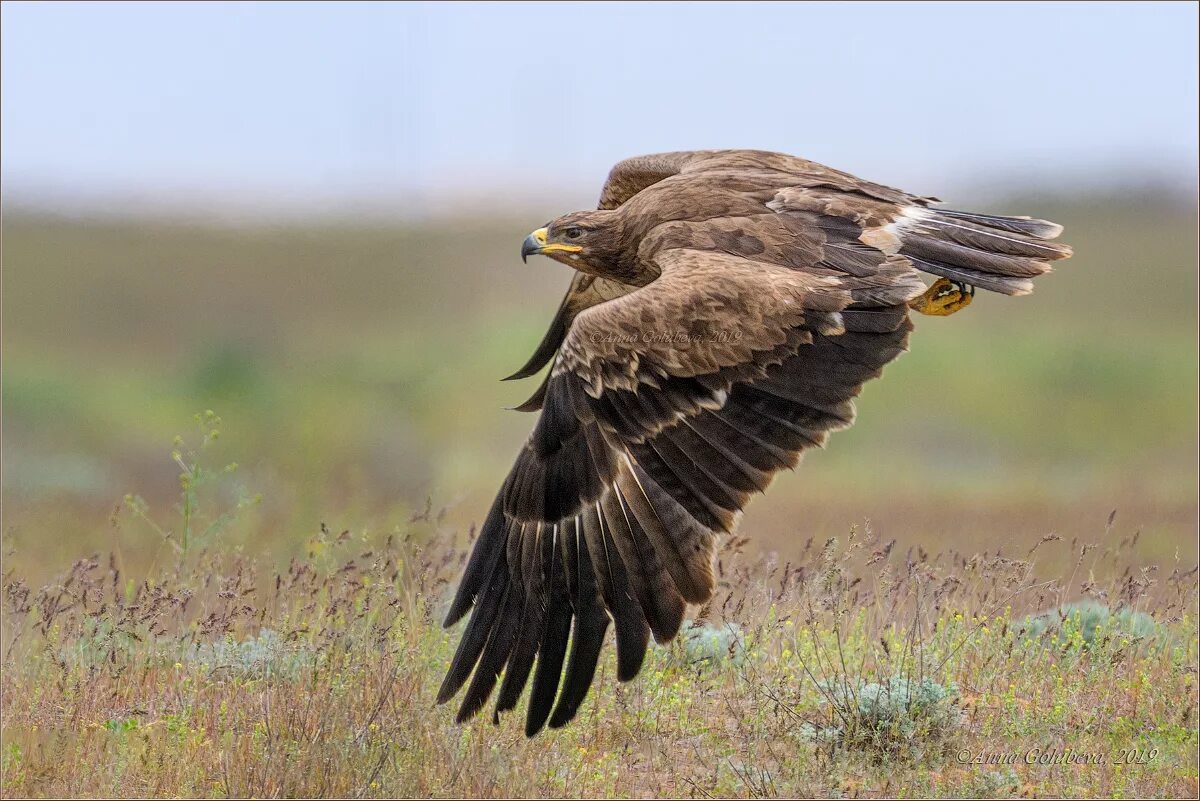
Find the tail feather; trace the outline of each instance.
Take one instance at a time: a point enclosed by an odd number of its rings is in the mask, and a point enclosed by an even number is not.
[[[1056,259],[1072,255],[1070,246],[1044,239],[991,228],[965,220],[945,217],[935,212],[926,219],[927,224],[937,226],[943,239],[965,246],[1000,254],[1046,259]]]
[[[936,216],[971,221],[987,227],[1015,233],[1020,233],[1044,240],[1057,238],[1064,230],[1061,225],[1049,221],[1023,216],[1003,216],[974,213],[945,209],[929,209]]]
[[[922,271],[1002,294],[1021,295],[1033,291],[1032,279],[1051,270],[1051,262],[1072,256],[1071,247],[1048,241],[1061,234],[1062,226],[1047,221],[1023,217],[1007,217],[938,209],[911,207],[895,223],[901,242],[900,253]]]
[[[1005,277],[910,256],[910,259],[918,269],[931,274],[957,281],[982,289],[1013,296],[1030,294],[1033,289],[1033,281],[1026,277]]]

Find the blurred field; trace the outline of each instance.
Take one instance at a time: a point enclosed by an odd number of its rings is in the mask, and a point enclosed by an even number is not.
[[[467,219],[418,226],[315,223],[247,227],[6,214],[3,225],[3,397],[5,550],[34,579],[86,552],[111,546],[107,514],[126,492],[138,492],[153,506],[171,503],[170,441],[200,409],[215,409],[224,419],[223,456],[240,462],[243,482],[262,496],[263,530],[248,547],[278,560],[297,552],[323,518],[386,529],[429,503],[458,531],[478,520],[533,419],[503,408],[523,401],[534,385],[497,382],[523,361],[540,337],[568,280],[565,269],[544,259],[523,266],[515,253],[525,232],[559,210],[546,208],[512,220]],[[997,211],[1029,213],[1061,221],[1077,254],[1025,299],[984,295],[963,315],[918,320],[911,350],[863,392],[858,422],[753,503],[742,527],[756,545],[788,557],[804,542],[867,520],[879,534],[909,545],[954,541],[967,550],[1022,545],[1049,533],[1093,538],[1113,509],[1124,532],[1139,530],[1147,558],[1196,561],[1196,245],[1194,210],[1150,202],[1069,206],[1035,199],[994,205]],[[147,565],[161,544],[151,532],[125,531],[124,550]]]
[[[1190,796],[1196,786],[1197,279],[1194,210],[1153,203],[1065,207],[1029,201],[996,207],[1060,220],[1077,255],[1024,299],[982,296],[962,315],[919,319],[911,350],[862,394],[858,423],[755,501],[743,523],[746,554],[723,553],[721,597],[698,615],[742,644],[698,659],[687,641],[652,649],[637,682],[617,686],[610,647],[595,688],[572,727],[525,741],[516,720],[460,726],[432,700],[457,635],[436,626],[443,595],[460,570],[466,530],[480,518],[533,419],[511,411],[534,387],[499,383],[536,345],[569,277],[546,259],[520,264],[518,242],[553,209],[510,220],[463,220],[414,227],[336,223],[244,227],[7,215],[3,222],[3,655],[0,784],[5,795],[461,796],[655,795]],[[1058,633],[1031,634],[1029,616],[1081,597],[1140,617],[1137,628],[1110,614],[1098,629],[1067,619]],[[906,700],[880,723],[846,700],[873,687],[918,686],[941,699],[921,713]],[[1105,754],[1104,766],[963,763],[960,754],[1029,753],[1031,748]]]
[[[0,722],[0,789],[6,797],[895,797],[1195,797],[1197,786],[1195,570],[1132,570],[1130,537],[1096,551],[1050,539],[1017,558],[904,553],[861,531],[806,549],[786,568],[723,549],[717,598],[672,643],[650,648],[637,680],[620,685],[611,646],[600,663],[595,684],[572,724],[527,740],[522,733],[523,704],[493,725],[489,713],[457,726],[451,705],[433,705],[456,635],[437,626],[447,591],[465,560],[427,518],[404,526],[402,536],[328,531],[309,539],[305,553],[277,571],[228,547],[224,537],[250,521],[198,488],[220,488],[230,473],[201,474],[211,454],[183,447],[185,517],[157,516],[157,524],[180,531],[204,522],[208,548],[174,551],[142,580],[124,571],[123,556],[80,560],[44,588],[6,576]],[[1037,580],[1031,562],[1052,551],[1075,555],[1075,571],[1058,583]],[[1078,575],[1095,601],[1062,607]]]

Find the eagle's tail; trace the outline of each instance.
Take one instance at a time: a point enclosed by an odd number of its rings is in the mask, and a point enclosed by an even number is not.
[[[910,206],[895,223],[902,245],[899,252],[906,257],[920,270],[973,286],[1009,295],[1023,295],[1032,291],[1032,279],[1049,271],[1052,262],[1072,256],[1072,249],[1067,245],[1051,242],[1062,232],[1062,226],[1047,221],[1025,217],[1007,217],[915,206]]]

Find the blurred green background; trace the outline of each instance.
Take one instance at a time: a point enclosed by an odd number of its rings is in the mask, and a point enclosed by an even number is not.
[[[241,482],[264,496],[246,545],[276,558],[301,550],[320,524],[390,529],[431,504],[446,526],[465,527],[480,517],[534,418],[504,409],[525,399],[534,383],[500,383],[534,348],[569,278],[564,267],[542,259],[523,266],[515,255],[524,234],[542,218],[449,220],[417,225],[304,224],[230,227],[131,219],[79,220],[10,212],[4,218],[4,498],[6,547],[28,570],[61,566],[86,552],[111,547],[107,514],[126,492],[137,492],[159,510],[173,503],[178,490],[170,454],[173,435],[190,434],[192,413],[211,408],[225,419],[214,461],[238,461]],[[858,421],[752,504],[742,530],[784,557],[810,537],[824,538],[868,521],[877,534],[912,545],[1020,549],[1049,532],[1096,540],[1113,508],[1125,533],[1140,529],[1149,556],[1195,561],[1197,352],[1194,208],[1113,200],[1074,206],[1027,197],[989,205],[993,211],[1028,212],[1061,222],[1076,253],[1024,299],[982,294],[968,311],[950,318],[919,318],[911,347],[860,399]],[[119,536],[127,562],[148,564],[163,545],[151,530],[126,525]]]
[[[208,508],[228,507],[239,487],[263,497],[233,542],[275,561],[304,549],[320,525],[390,532],[430,507],[434,524],[462,532],[481,518],[534,419],[505,409],[526,399],[536,382],[501,383],[534,349],[570,278],[561,264],[517,258],[522,237],[548,219],[593,203],[608,167],[623,156],[675,149],[746,146],[790,152],[966,209],[1044,217],[1061,223],[1076,254],[1022,299],[983,294],[961,315],[919,319],[910,351],[863,391],[858,421],[752,504],[742,526],[755,544],[780,555],[862,524],[902,545],[1022,552],[1047,533],[1098,540],[1115,508],[1115,538],[1140,533],[1144,558],[1195,563],[1197,515],[1197,6],[1177,3],[891,4],[633,4],[273,3],[3,4],[2,70],[3,553],[6,567],[37,581],[86,554],[118,548],[129,569],[151,565],[168,547],[153,528],[114,512],[128,493],[142,496],[159,522],[170,518],[179,492],[173,437],[196,435],[191,415],[211,408],[223,418],[222,435],[204,454],[211,465],[240,464]]]

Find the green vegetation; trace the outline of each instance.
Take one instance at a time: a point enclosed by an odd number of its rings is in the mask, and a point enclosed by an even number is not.
[[[721,593],[671,645],[653,649],[637,682],[619,685],[609,660],[574,725],[526,742],[516,719],[459,726],[432,700],[459,632],[439,629],[440,608],[462,565],[469,527],[478,521],[533,419],[507,411],[533,389],[497,382],[532,351],[568,280],[558,265],[519,263],[514,252],[530,221],[466,221],[409,227],[334,224],[247,228],[6,216],[4,222],[2,711],[0,715],[0,791],[12,795],[623,795],[1194,796],[1197,791],[1196,239],[1193,210],[1152,206],[1048,208],[1025,202],[1018,209],[1063,222],[1076,254],[1026,298],[983,297],[955,318],[918,320],[911,350],[862,393],[858,422],[755,502],[721,560]],[[209,409],[181,439],[163,448],[197,409]],[[1070,761],[1102,753],[1103,765]]]
[[[695,621],[685,621],[678,636],[682,647],[681,653],[687,664],[698,668],[728,662],[739,664],[744,660],[746,649],[744,632],[738,624],[730,622],[717,626]]]
[[[1167,636],[1150,615],[1126,607],[1114,611],[1104,604],[1093,600],[1069,603],[1029,618],[1024,625],[1025,632],[1030,638],[1047,640],[1060,647],[1095,648],[1114,637],[1138,641],[1164,640]]]
[[[285,569],[273,569],[231,544],[240,528],[262,525],[230,489],[235,472],[215,467],[207,448],[176,444],[180,492],[175,512],[163,515],[133,499],[112,519],[119,538],[128,526],[148,526],[173,547],[170,558],[144,577],[125,574],[118,554],[83,559],[40,589],[8,572],[4,602],[3,749],[1,788],[5,795],[427,796],[838,795],[846,794],[1183,796],[1196,788],[1196,569],[1130,584],[1117,569],[1131,555],[1120,547],[1092,566],[1095,591],[1152,617],[1171,643],[1165,651],[1119,631],[1084,648],[1047,648],[1012,624],[1021,608],[1039,608],[1066,588],[1033,578],[1033,559],[920,554],[909,559],[860,530],[811,548],[783,569],[740,553],[744,540],[731,541],[721,556],[721,593],[673,644],[653,649],[637,681],[619,685],[611,648],[579,717],[570,727],[525,740],[517,713],[494,726],[485,715],[461,728],[433,699],[455,639],[435,622],[464,556],[427,515],[389,532],[320,529]],[[199,416],[201,442],[216,442],[216,416]],[[181,532],[204,531],[184,548]],[[1063,763],[1067,752],[1089,764]]]

